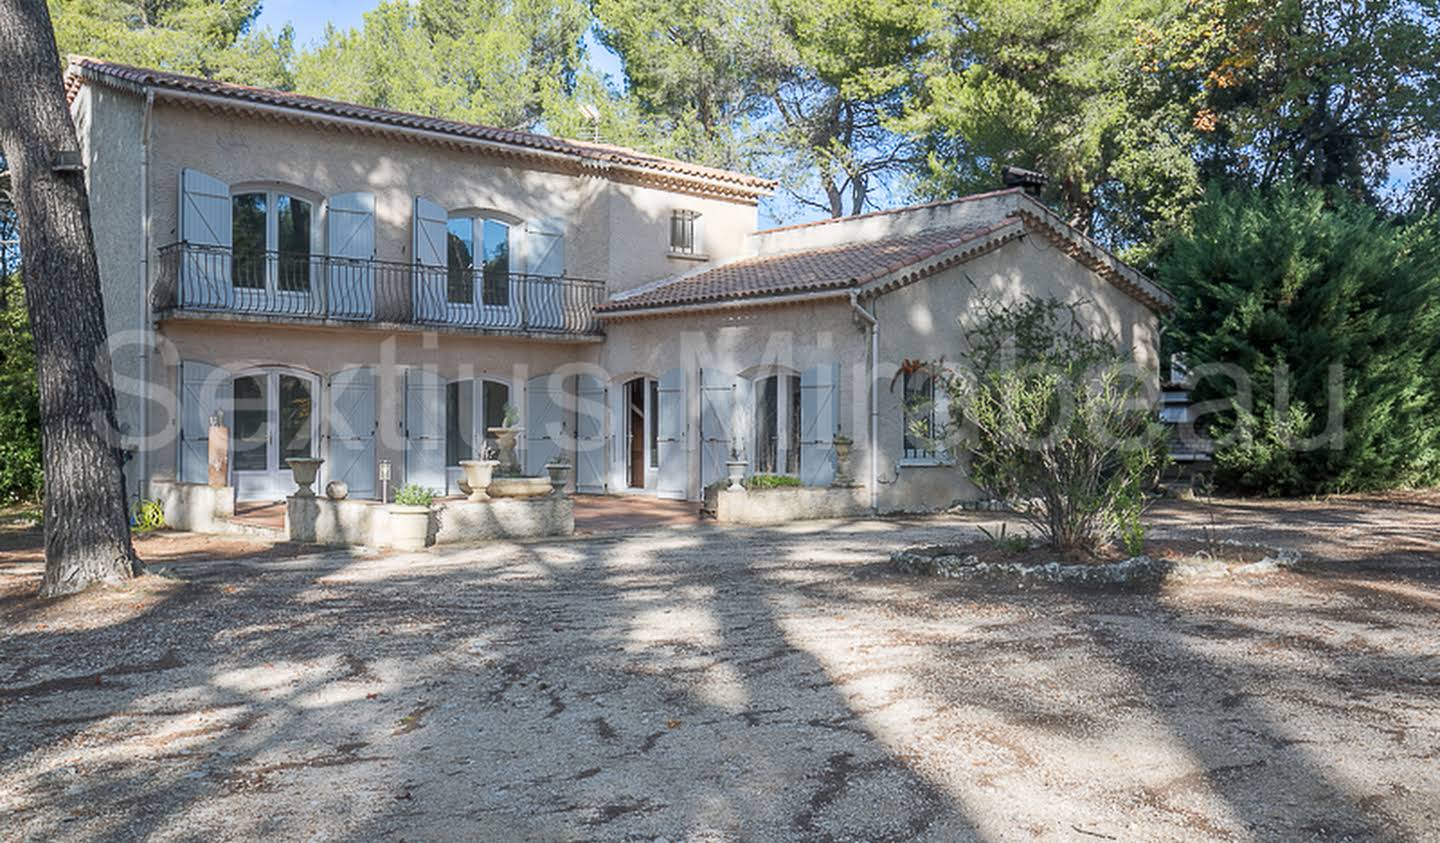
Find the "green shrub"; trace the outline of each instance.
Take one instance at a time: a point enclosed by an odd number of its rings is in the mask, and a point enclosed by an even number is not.
[[[421,486],[417,484],[409,483],[398,489],[395,495],[395,503],[400,505],[423,506],[429,506],[437,495],[435,491]]]
[[[1012,535],[1008,533],[1008,524],[1002,522],[997,531],[992,531],[983,526],[977,526],[980,531],[997,550],[1009,553],[1016,553],[1024,551],[1030,548],[1032,543],[1031,539],[1025,535]]]
[[[132,529],[137,532],[147,532],[166,528],[163,506],[160,500],[142,500],[136,501],[132,508]]]
[[[34,348],[20,273],[16,272],[0,280],[0,504],[39,500],[43,483],[43,470]]]
[[[1172,238],[1157,252],[1156,276],[1179,300],[1167,338],[1184,355],[1195,377],[1192,398],[1213,408],[1200,422],[1216,442],[1216,486],[1231,491],[1272,495],[1316,494],[1440,483],[1440,234],[1433,219],[1405,225],[1384,218],[1348,197],[1296,186],[1258,193],[1211,191],[1195,212],[1192,232]]]
[[[798,487],[802,485],[800,480],[797,476],[782,474],[755,474],[745,480],[745,486],[749,489],[769,489],[787,487]]]
[[[968,349],[956,371],[941,376],[950,397],[951,416],[935,445],[949,449],[969,447],[969,478],[994,498],[1006,500],[1044,543],[1067,554],[1091,554],[1137,523],[1145,501],[1144,486],[1154,481],[1163,457],[1164,428],[1156,421],[1148,391],[1151,374],[1136,368],[1114,337],[1093,330],[1082,312],[1086,306],[1028,297],[1008,306],[982,300],[978,306],[978,324],[965,332]]]

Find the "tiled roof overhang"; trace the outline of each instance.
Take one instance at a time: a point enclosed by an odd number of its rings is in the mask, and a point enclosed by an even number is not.
[[[543,163],[553,167],[595,174],[618,180],[752,203],[774,191],[775,181],[735,172],[653,156],[625,148],[486,126],[229,83],[73,56],[65,77],[67,95],[72,101],[85,83],[96,83],[142,95],[152,91],[157,99],[223,113],[263,116],[289,122],[320,124],[360,133],[398,136],[471,150],[480,147],[497,156]]]
[[[620,294],[596,308],[599,314],[609,319],[651,315],[683,309],[699,310],[744,305],[762,306],[816,299],[846,297],[852,292],[868,297],[920,279],[999,247],[1023,234],[1023,226],[1019,218],[1008,218],[996,224],[934,230],[864,242],[746,258]]]

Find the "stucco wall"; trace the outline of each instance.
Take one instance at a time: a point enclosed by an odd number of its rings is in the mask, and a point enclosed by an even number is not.
[[[902,388],[895,375],[905,359],[957,361],[964,347],[960,319],[974,314],[977,294],[1008,302],[1027,294],[1070,302],[1088,302],[1086,309],[1157,377],[1158,317],[1147,307],[1058,250],[1045,238],[1031,234],[947,271],[883,295],[871,303],[880,323],[879,363],[876,368],[878,417],[877,506],[882,511],[925,511],[983,497],[955,465],[901,465],[904,429]],[[868,484],[870,469],[868,446],[868,338],[846,300],[840,299],[815,303],[610,321],[606,341],[599,351],[598,362],[620,382],[640,374],[655,377],[678,365],[686,371],[690,497],[699,496],[699,371],[703,366],[743,374],[759,366],[778,365],[798,372],[815,365],[837,362],[842,366],[838,395],[840,429],[855,440],[850,464],[857,480]]]
[[[822,247],[905,234],[942,227],[962,227],[979,224],[993,224],[1016,212],[1023,200],[1012,190],[967,197],[958,201],[929,204],[895,211],[884,211],[855,217],[782,227],[753,232],[747,239],[747,253],[752,254],[783,252]]]
[[[943,508],[958,500],[974,500],[983,496],[954,466],[901,466],[904,431],[902,385],[895,376],[904,359],[956,362],[964,350],[962,323],[973,325],[978,294],[997,301],[1014,301],[1025,295],[1086,303],[1083,309],[1131,351],[1136,361],[1154,373],[1158,385],[1158,316],[1147,307],[1064,254],[1039,235],[1031,234],[958,266],[877,298],[875,307],[880,323],[880,352],[878,369],[879,509],[915,511]]]
[[[647,282],[691,271],[709,264],[741,256],[746,248],[746,238],[757,226],[758,207],[628,184],[614,184],[611,189],[609,224],[610,244],[608,277],[612,292],[627,289]],[[703,223],[696,251],[709,260],[671,255],[668,250],[671,214],[675,210],[700,212]]]
[[[366,136],[318,127],[274,122],[250,116],[242,118],[161,103],[155,107],[152,179],[155,247],[178,240],[178,180],[182,168],[198,169],[231,185],[265,183],[294,186],[316,199],[353,191],[370,191],[376,196],[376,247],[379,260],[411,261],[413,200],[421,194],[450,211],[494,210],[524,221],[560,219],[565,226],[565,266],[567,275],[609,281],[617,290],[675,272],[675,260],[667,258],[670,210],[677,207],[699,210],[724,237],[712,238],[717,259],[743,249],[743,233],[753,228],[757,208],[744,203],[699,197],[613,182],[599,175],[577,175],[512,165],[491,154],[387,137]],[[525,266],[524,254],[511,256],[517,271]]]
[[[142,154],[143,100],[92,86],[85,86],[71,105],[85,164],[92,225],[101,278],[107,329],[112,345],[111,360],[117,399],[117,421],[125,444],[132,444],[141,431],[141,389],[144,352],[143,333],[149,324],[148,303],[141,280],[143,272],[141,166]],[[137,494],[140,465],[131,463],[126,470],[128,492]]]

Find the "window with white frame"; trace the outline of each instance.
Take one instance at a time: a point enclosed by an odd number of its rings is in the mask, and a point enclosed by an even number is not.
[[[477,286],[484,305],[508,307],[511,266],[510,242],[511,226],[502,220],[476,216],[457,216],[450,219],[447,226],[447,301],[452,304],[475,304]]]
[[[509,386],[503,382],[479,379],[450,381],[446,386],[446,465],[452,467],[458,466],[461,460],[479,459],[487,447],[493,454],[497,449],[498,441],[488,433],[489,428],[503,426],[506,405],[510,402]]]
[[[703,252],[700,231],[700,214],[694,211],[677,209],[672,212],[670,231],[670,251],[675,254],[688,255],[697,255]]]
[[[903,371],[903,405],[904,427],[903,459],[909,461],[931,461],[937,459],[937,444],[935,439],[939,429],[937,410],[936,378],[928,368]]]
[[[238,289],[273,290],[291,293],[309,293],[312,255],[318,251],[318,219],[312,202],[279,190],[257,190],[240,190],[231,195],[232,241],[232,285]]]

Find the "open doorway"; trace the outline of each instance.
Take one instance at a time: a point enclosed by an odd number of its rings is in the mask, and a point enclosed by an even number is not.
[[[658,469],[657,424],[655,415],[658,407],[658,382],[651,378],[639,377],[624,382],[621,392],[624,404],[623,413],[623,432],[626,489],[637,490],[651,488]]]

